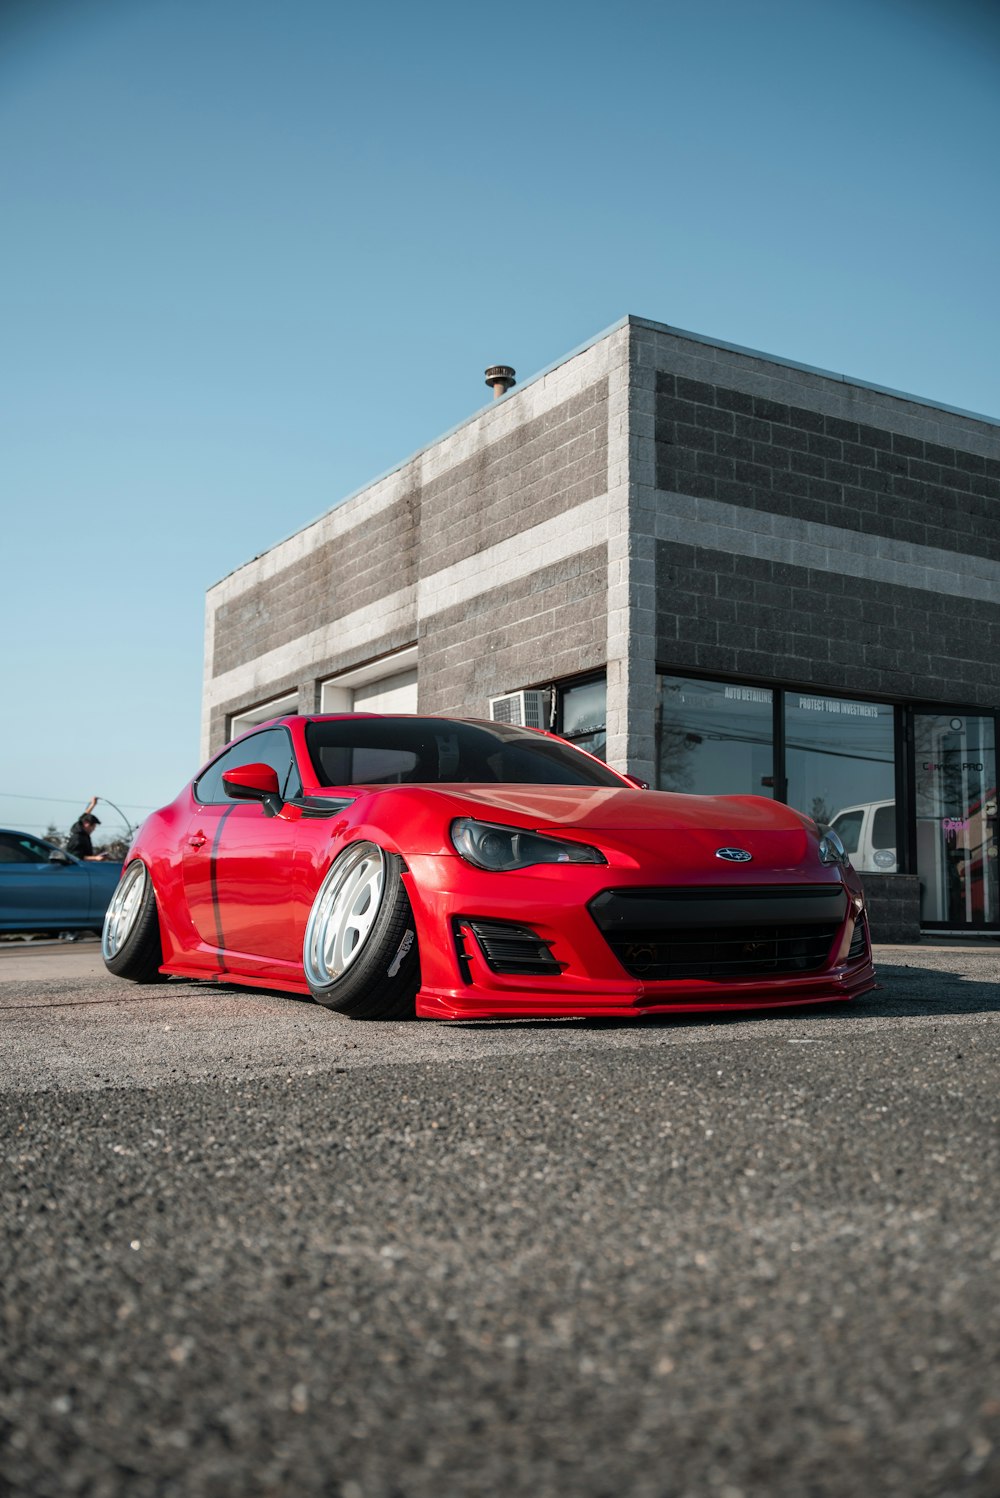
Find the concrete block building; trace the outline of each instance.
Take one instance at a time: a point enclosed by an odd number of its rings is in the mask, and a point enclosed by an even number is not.
[[[870,888],[875,939],[911,939],[924,932],[999,933],[996,743],[1000,687],[1000,422],[630,316],[540,375],[512,389],[412,458],[212,587],[207,598],[203,749],[206,756],[248,726],[289,711],[392,710],[485,717],[540,705],[545,723],[656,787],[696,793],[750,793],[783,799],[839,830]]]

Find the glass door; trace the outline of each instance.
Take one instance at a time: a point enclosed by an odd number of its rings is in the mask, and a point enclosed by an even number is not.
[[[991,716],[971,716],[960,713],[914,714],[917,873],[921,881],[921,923],[958,930],[965,928],[996,928],[1000,923],[1000,892],[998,888],[998,842],[995,722]]]

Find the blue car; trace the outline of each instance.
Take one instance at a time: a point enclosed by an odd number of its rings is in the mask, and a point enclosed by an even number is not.
[[[101,929],[105,912],[121,876],[121,862],[84,861],[30,834],[13,830],[0,829],[0,932],[53,932]]]

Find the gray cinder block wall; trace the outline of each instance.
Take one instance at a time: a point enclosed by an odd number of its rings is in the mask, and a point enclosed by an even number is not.
[[[638,324],[634,331],[635,359],[653,396],[653,418],[644,413],[636,479],[647,491],[657,569],[656,657],[679,668],[820,686],[827,690],[995,708],[1000,700],[1000,428],[988,422],[809,370],[775,363]]]

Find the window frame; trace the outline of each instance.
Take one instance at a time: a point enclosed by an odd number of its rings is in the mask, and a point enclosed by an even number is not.
[[[241,738],[246,733],[276,719],[298,713],[299,699],[298,689],[293,689],[232,714],[227,718],[227,747]]]
[[[401,710],[419,715],[418,645],[415,642],[361,665],[322,678],[317,683],[318,712],[323,715],[371,711],[368,707],[355,705],[358,690],[389,682],[398,677],[413,677],[405,685],[417,688],[412,709]]]

